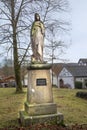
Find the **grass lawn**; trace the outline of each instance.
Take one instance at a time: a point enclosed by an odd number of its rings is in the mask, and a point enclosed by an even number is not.
[[[53,88],[53,94],[54,102],[57,103],[58,109],[59,112],[63,113],[64,117],[64,120],[65,124],[69,124],[69,125],[78,123],[79,124],[87,124],[87,100],[79,98],[78,98],[75,96],[77,91],[87,91],[87,90],[79,90],[73,89],[75,90],[67,89],[63,89]],[[0,88],[0,128],[2,127],[15,126],[19,126],[18,120],[19,112],[20,110],[24,110],[24,103],[26,100],[26,94],[27,90],[25,87],[24,92],[25,93],[19,94],[15,94],[15,88]]]
[[[77,91],[86,91],[87,93],[87,90],[82,90],[72,89],[74,90],[70,89],[53,89],[53,92],[54,102],[57,103],[58,109],[59,112],[63,113],[64,117],[64,120],[65,124],[71,124],[69,125],[76,124],[87,124],[87,101],[86,99],[82,99],[75,96]]]

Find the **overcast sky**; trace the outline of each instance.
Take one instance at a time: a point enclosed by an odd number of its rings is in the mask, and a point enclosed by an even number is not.
[[[64,57],[65,58],[69,60],[69,62],[79,62],[77,61],[81,58],[87,58],[87,0],[69,0],[71,5],[70,5],[72,9],[71,12],[72,16],[71,14],[72,29],[71,34],[72,43],[71,45],[67,50],[65,55],[63,55]]]
[[[72,10],[71,11],[70,16],[71,14],[70,20],[72,24],[71,28],[72,28],[71,34],[70,37],[72,40],[71,39],[71,44],[65,52],[67,53],[61,56],[65,59],[69,61],[67,62],[79,62],[77,61],[81,58],[87,58],[87,0],[69,0],[70,2],[70,6]]]

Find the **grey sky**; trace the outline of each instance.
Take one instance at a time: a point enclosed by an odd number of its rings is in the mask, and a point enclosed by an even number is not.
[[[67,50],[64,51],[67,53],[62,55],[62,59],[70,60],[68,61],[71,62],[79,62],[77,61],[81,58],[87,58],[87,0],[69,0],[70,4],[70,6],[72,9],[70,15],[71,15],[70,20],[72,24],[72,25],[71,29],[72,27],[71,36],[70,36],[72,40],[71,44],[72,42],[71,46],[69,46]]]
[[[71,5],[70,5],[72,9],[71,13],[72,29],[71,34],[72,44],[67,50],[66,55],[65,53],[64,58],[69,59],[70,62],[79,62],[77,61],[81,58],[87,58],[87,0],[69,0]]]

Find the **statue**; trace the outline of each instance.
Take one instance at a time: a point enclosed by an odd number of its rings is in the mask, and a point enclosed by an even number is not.
[[[42,64],[43,60],[43,51],[44,39],[45,29],[44,25],[42,21],[40,21],[40,17],[38,13],[35,13],[35,20],[32,25],[31,32],[31,41],[33,54],[31,58],[32,60],[32,62],[37,61],[41,62]]]

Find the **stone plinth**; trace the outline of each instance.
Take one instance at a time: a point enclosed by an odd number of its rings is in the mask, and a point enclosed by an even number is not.
[[[25,105],[25,111],[21,111],[20,113],[20,117],[21,123],[25,126],[29,126],[30,124],[39,123],[50,123],[54,122],[55,124],[59,123],[63,121],[63,115],[61,113],[57,113],[57,105],[53,102],[53,98],[51,82],[50,70],[51,66],[48,64],[30,64],[28,68],[28,85],[27,96],[27,100],[24,105]]]
[[[30,104],[37,104],[48,103],[52,103],[53,101],[53,97],[51,84],[50,71],[50,67],[52,67],[47,64],[32,64],[34,65],[30,65],[28,68],[28,89],[27,96],[27,100],[29,103]]]
[[[52,125],[63,123],[63,119],[64,119],[63,115],[60,113],[46,115],[32,116],[28,116],[26,112],[25,111],[21,111],[20,114],[20,118],[23,126],[27,126],[35,124],[36,124],[40,123],[38,124],[42,123],[41,124],[45,123],[48,124],[46,123],[50,124],[54,124]]]
[[[36,104],[29,104],[27,101],[25,104],[25,111],[31,116],[44,115],[48,114],[46,115],[50,114],[54,114],[57,113],[57,107],[55,103],[50,103]]]

